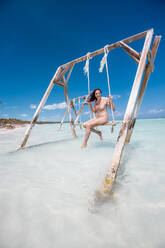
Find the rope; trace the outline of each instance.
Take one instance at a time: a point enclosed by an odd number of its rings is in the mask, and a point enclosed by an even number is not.
[[[79,106],[79,111],[80,109],[80,97],[78,100]],[[81,121],[81,114],[80,116],[80,123]]]
[[[90,93],[90,85],[89,72],[89,65],[90,53],[87,53],[87,58],[86,63],[83,69],[84,69],[85,76],[86,74],[88,78],[88,96]]]
[[[86,76],[87,74],[88,82],[88,97],[90,94],[90,85],[89,70],[89,59],[92,59],[90,58],[90,54],[88,51],[87,55],[87,59],[84,67],[83,69]],[[89,110],[90,116],[90,120],[92,117],[91,112]]]
[[[102,72],[105,64],[106,66],[107,79],[108,87],[109,95],[111,95],[110,85],[109,78],[108,65],[107,61],[107,57],[109,52],[108,47],[108,46],[107,44],[104,48],[104,55],[100,63],[99,73],[100,72]],[[112,108],[112,104],[111,106],[112,121],[113,122],[115,121],[114,117],[114,113]],[[111,102],[110,103],[111,105]]]

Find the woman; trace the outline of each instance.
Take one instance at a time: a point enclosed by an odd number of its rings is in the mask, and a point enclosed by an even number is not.
[[[112,101],[112,97],[110,94],[109,98],[105,97],[102,97],[101,94],[102,93],[100,89],[98,88],[96,88],[90,95],[86,104],[88,104],[90,107],[92,112],[96,113],[96,117],[89,120],[90,121],[85,122],[83,126],[86,130],[86,131],[83,143],[81,147],[81,148],[85,148],[87,146],[87,142],[89,138],[90,134],[91,131],[99,135],[101,141],[102,140],[103,140],[101,131],[99,131],[93,128],[99,125],[103,125],[107,123],[108,121],[108,115],[107,106],[114,111],[115,111],[115,107]],[[94,102],[94,108],[91,103],[93,100]]]

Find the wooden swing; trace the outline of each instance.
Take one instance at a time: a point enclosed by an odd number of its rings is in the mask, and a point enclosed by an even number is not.
[[[130,142],[131,135],[135,126],[136,120],[140,107],[144,94],[150,75],[154,68],[153,65],[159,45],[162,36],[157,36],[153,37],[154,29],[150,29],[148,30],[137,34],[116,42],[107,46],[107,51],[118,48],[122,48],[137,64],[137,69],[135,77],[133,83],[128,102],[120,129],[114,149],[114,150],[109,167],[99,190],[99,194],[102,196],[107,195],[111,190],[116,177],[117,173],[120,163],[122,154],[125,144]],[[31,122],[26,131],[23,140],[18,149],[20,149],[25,146],[33,128],[38,118],[51,91],[55,84],[60,86],[64,88],[64,90],[67,106],[72,134],[76,136],[75,126],[73,120],[70,110],[69,99],[67,89],[67,83],[70,75],[72,71],[74,65],[83,61],[87,60],[87,54],[58,67],[43,97],[33,117]],[[144,43],[141,51],[138,52],[128,45],[128,44],[136,41],[144,38]],[[105,52],[105,48],[100,49],[90,53],[90,59]],[[67,79],[64,78],[67,73]],[[151,46],[152,39],[154,40]]]
[[[88,98],[90,94],[90,86],[89,69],[89,65],[90,53],[87,53],[87,58],[86,63],[84,67],[84,71],[87,76],[88,80],[88,95],[84,101],[78,113],[76,120],[74,122],[75,126],[77,124],[79,119],[84,106],[87,102]],[[106,70],[107,80],[109,95],[111,95],[110,85],[109,78],[108,65],[107,61],[107,57],[109,52],[107,46],[105,46],[104,49],[104,55],[100,63],[99,73],[100,72],[102,72],[105,64],[106,66]],[[114,126],[115,126],[120,122],[116,122],[114,116],[114,112],[111,106],[112,120],[113,121],[109,121],[103,125],[100,126],[109,125],[111,125],[111,132],[115,131],[114,130]],[[91,115],[90,116],[91,118]]]

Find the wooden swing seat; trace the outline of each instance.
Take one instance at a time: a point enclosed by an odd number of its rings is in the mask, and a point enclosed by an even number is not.
[[[119,122],[120,121],[111,122],[113,121],[108,121],[108,122],[102,125],[98,125],[98,126],[102,126],[107,125],[116,126]],[[83,125],[83,123],[82,123],[78,122],[80,123],[76,123],[73,125]]]

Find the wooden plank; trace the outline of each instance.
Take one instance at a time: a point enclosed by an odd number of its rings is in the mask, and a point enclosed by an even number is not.
[[[116,177],[121,158],[123,149],[124,147],[126,137],[129,125],[132,115],[135,104],[137,97],[143,73],[144,72],[147,55],[147,54],[149,50],[153,34],[153,30],[149,30],[147,33],[142,52],[140,60],[138,67],[133,85],[128,103],[124,117],[124,119],[120,130],[119,135],[114,151],[111,162],[106,175],[101,186],[99,192],[98,190],[97,194],[103,196],[108,194],[111,190]]]
[[[60,81],[57,81],[54,83],[60,86],[64,87],[64,83]]]
[[[126,44],[124,42],[120,41],[121,46],[132,59],[138,64],[140,59],[140,54],[136,51]]]
[[[71,100],[70,103],[70,105],[73,110],[76,117],[77,117],[77,112],[75,107],[74,100]]]
[[[69,115],[70,124],[72,133],[75,138],[77,136],[76,133],[73,119],[71,114],[70,107],[70,103],[67,90],[67,81],[66,81],[64,76],[63,75],[64,86],[65,84],[64,88],[64,92],[67,106],[67,110]]]
[[[129,127],[125,143],[127,144],[131,141],[130,140],[133,130],[136,120],[141,104],[144,94],[145,90],[147,86],[150,75],[150,74],[152,71],[152,64],[150,67],[150,61],[149,61],[146,67],[145,73],[141,87],[138,97],[134,112],[134,116]],[[153,62],[154,62],[159,45],[161,38],[161,36],[155,36],[155,37],[152,48],[152,52]]]
[[[61,70],[61,72],[57,78],[56,80],[58,81],[63,78],[63,77],[67,72],[72,65],[73,67],[73,64],[71,63],[69,63],[64,66],[60,66]]]
[[[74,123],[71,112],[71,108],[70,110],[71,107],[68,94],[67,88],[67,84],[73,69],[74,65],[72,65],[69,72],[67,76],[67,78],[65,81],[65,76],[63,76],[64,87],[64,91],[67,107],[67,109],[69,116],[70,123],[71,129],[73,136],[77,137],[76,132],[75,128]]]
[[[67,80],[66,78],[65,82],[67,84],[71,74],[74,67],[74,65],[72,65],[69,72],[67,76]]]
[[[42,110],[45,103],[54,85],[54,82],[59,74],[61,69],[60,68],[59,66],[49,85],[39,105],[34,115],[29,127],[27,129],[25,133],[24,139],[23,140],[18,149],[20,149],[24,147],[29,137],[33,127],[35,125],[35,121],[36,122],[41,111]]]
[[[109,122],[111,121],[108,122],[103,125],[108,125],[115,126],[120,122],[117,121],[115,121],[111,122],[113,121]]]
[[[128,52],[139,60],[140,58],[140,54],[135,50],[126,44],[124,42],[120,41],[121,46],[127,50]]]
[[[121,41],[127,44],[140,39],[145,38],[146,35],[148,31],[145,31],[141,33],[135,35],[122,40]],[[86,60],[87,59],[87,55],[83,56],[65,64],[60,67],[65,68],[67,66],[71,66],[71,65],[79,63]],[[103,48],[101,49],[100,49],[90,53],[90,58],[94,58],[93,57],[101,54],[104,53],[104,48]],[[120,46],[120,41],[119,41],[117,42],[116,42],[112,44],[107,46],[108,51],[109,50],[112,50]]]

